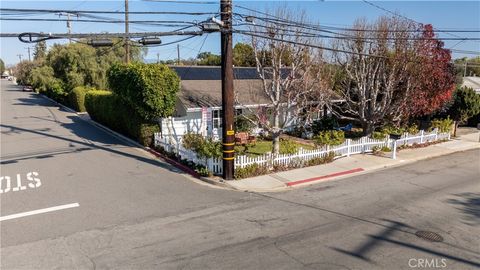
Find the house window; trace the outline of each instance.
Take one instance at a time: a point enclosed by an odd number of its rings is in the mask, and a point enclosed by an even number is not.
[[[221,128],[222,123],[221,118],[221,110],[213,110],[212,112],[212,116],[213,128]]]

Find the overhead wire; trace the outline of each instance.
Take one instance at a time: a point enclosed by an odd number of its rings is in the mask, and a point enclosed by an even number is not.
[[[423,23],[421,23],[415,20],[405,16],[392,11],[385,8],[370,1],[366,0],[362,0],[362,2],[363,2],[378,9],[382,10],[388,13],[405,19],[415,23],[418,24],[423,25]],[[433,28],[435,31],[445,33],[445,34],[459,38],[461,38],[462,37],[455,34],[451,34],[450,32],[436,29],[437,28]],[[454,45],[456,46],[460,43],[456,44]]]
[[[83,14],[89,13],[92,14],[125,14],[125,11],[120,11],[84,10],[60,9],[29,9],[7,8],[0,8],[0,13],[4,16],[3,12],[18,12],[17,16],[18,15],[25,15],[24,12],[30,12],[31,14],[46,13],[46,14],[51,13],[60,13]],[[190,15],[194,16],[201,15],[215,15],[217,12],[193,12],[171,11],[129,11],[128,13],[133,15],[138,14],[149,15],[147,14],[154,15]]]

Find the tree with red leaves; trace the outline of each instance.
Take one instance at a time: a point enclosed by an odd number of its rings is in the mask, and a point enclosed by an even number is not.
[[[413,82],[415,86],[411,92],[404,109],[405,115],[404,121],[410,117],[429,115],[439,110],[448,102],[452,99],[452,95],[455,89],[455,79],[454,68],[451,62],[451,52],[447,49],[443,48],[444,43],[435,38],[435,34],[432,25],[428,24],[423,26],[423,32],[421,38],[415,43],[415,51],[416,59],[415,64],[411,66]]]

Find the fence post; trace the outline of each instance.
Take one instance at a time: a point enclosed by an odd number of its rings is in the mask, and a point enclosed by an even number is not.
[[[435,131],[435,141],[439,140],[438,139],[438,129],[437,128],[433,131]]]
[[[397,146],[397,140],[394,139],[393,141],[392,152],[392,159],[396,159],[396,152],[397,148],[396,150]]]
[[[424,138],[424,130],[421,130],[420,141],[421,144],[423,144]]]
[[[351,139],[347,139],[347,157],[351,156],[350,155],[351,150],[350,147],[351,143]]]

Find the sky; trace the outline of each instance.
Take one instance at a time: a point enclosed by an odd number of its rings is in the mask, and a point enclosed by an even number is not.
[[[330,26],[349,27],[357,18],[365,18],[372,21],[383,15],[390,15],[385,11],[363,1],[246,1],[233,0],[235,5],[233,12],[247,14],[251,12],[237,7],[240,6],[264,12],[282,6],[292,10],[305,10],[308,19],[312,22]],[[457,29],[480,30],[480,1],[371,1],[376,5],[424,24],[432,24],[435,28],[448,30]],[[5,8],[51,9],[81,10],[124,11],[124,0],[97,1],[93,0],[73,1],[29,1],[21,0],[9,1],[1,0],[0,7]],[[177,11],[200,12],[219,12],[219,4],[194,4],[150,1],[146,0],[129,0],[129,11]],[[66,33],[66,22],[49,22],[9,21],[1,20],[0,25],[0,32],[5,33],[35,32]],[[208,51],[219,54],[220,50],[220,38],[218,33],[212,33],[207,35],[199,36],[179,43],[181,58],[195,57],[199,52]],[[33,48],[33,44],[22,43],[16,38],[0,38],[0,56],[8,66],[19,62],[19,55],[23,59],[28,59],[28,47]],[[85,23],[77,22],[72,18],[72,33],[79,33],[124,32],[124,24]],[[130,15],[130,20],[162,20],[201,21],[208,19],[207,15],[195,16],[173,15]],[[146,59],[154,60],[158,58],[163,60],[176,58],[177,52],[176,44],[157,47],[149,47]],[[480,41],[451,41],[445,40],[445,47],[460,50],[480,52]],[[176,29],[155,26],[130,24],[130,32],[157,32]],[[43,15],[31,14],[22,16],[8,16],[8,18],[37,18],[66,19],[57,15]],[[460,37],[480,38],[480,32],[475,33],[452,33]],[[122,20],[124,15],[118,14],[98,15]],[[453,53],[454,58],[476,56],[471,54]],[[182,37],[166,37],[161,40],[165,43],[176,40]],[[234,34],[234,42],[246,41],[245,37]],[[66,41],[54,40],[47,43],[49,47],[54,43],[61,43]],[[444,33],[439,33],[440,37],[454,37]],[[207,0],[198,0],[203,3]],[[78,19],[90,19],[81,17]]]

